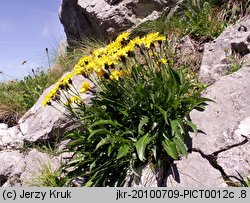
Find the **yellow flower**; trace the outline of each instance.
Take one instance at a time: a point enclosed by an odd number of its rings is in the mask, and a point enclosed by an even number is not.
[[[117,52],[117,50],[119,50],[122,46],[120,42],[113,42],[108,45],[107,46],[107,55],[111,55]]]
[[[85,73],[85,69],[82,67],[78,65],[75,65],[73,70],[72,73],[74,76],[81,75]]]
[[[69,73],[64,76],[59,80],[62,86],[63,85],[64,86],[69,84],[71,82],[71,78],[74,76],[73,73],[74,72],[71,72]]]
[[[159,36],[154,39],[157,41],[166,41],[166,37],[164,36]]]
[[[159,33],[157,32],[155,33],[151,33],[145,36],[141,39],[146,48],[150,48],[151,45],[154,44],[159,41],[164,41],[166,40],[165,36],[159,35]]]
[[[120,77],[123,76],[123,71],[119,71],[115,70],[111,72],[110,79],[113,80],[119,80]]]
[[[80,93],[84,93],[89,90],[91,89],[91,87],[89,83],[90,82],[84,81],[81,88],[80,89]]]
[[[78,96],[72,96],[71,98],[70,96],[69,102],[66,102],[66,105],[68,105],[72,103],[79,104],[82,102],[81,98]]]
[[[106,74],[107,74],[103,69],[99,69],[99,71],[96,71],[97,76],[101,78]]]
[[[92,56],[88,55],[83,57],[78,61],[77,65],[81,66],[85,66],[86,65],[92,60]]]
[[[51,102],[52,98],[57,94],[59,90],[59,86],[57,82],[55,85],[50,91],[47,95],[46,94],[42,103],[42,106],[46,106],[47,104]]]
[[[116,42],[122,42],[124,40],[128,40],[130,35],[130,33],[128,32],[124,32],[120,34],[115,41]]]
[[[143,42],[141,38],[139,37],[137,37],[135,38],[131,40],[130,40],[129,44],[139,45]]]
[[[160,64],[166,64],[167,62],[167,60],[163,58],[160,58],[158,62],[157,61],[158,66]]]
[[[107,47],[104,47],[97,49],[93,51],[92,56],[93,54],[93,60],[100,57],[105,54],[107,54]]]

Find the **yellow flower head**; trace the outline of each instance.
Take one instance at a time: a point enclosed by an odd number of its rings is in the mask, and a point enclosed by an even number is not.
[[[70,97],[69,101],[65,104],[68,105],[72,103],[79,104],[82,102],[81,98],[78,96],[74,96]]]
[[[164,58],[160,58],[158,62],[157,61],[158,66],[160,64],[166,64],[167,62],[168,61]]]
[[[67,85],[71,82],[71,78],[74,76],[73,73],[74,72],[71,72],[67,74],[60,79],[60,80],[61,85]]]
[[[55,85],[50,91],[47,95],[46,94],[42,103],[42,106],[46,106],[47,104],[51,102],[52,98],[58,93],[59,89],[59,85],[57,82]]]
[[[96,71],[97,76],[101,78],[104,76],[106,75],[104,74],[108,74],[102,69],[98,69],[100,70]]]
[[[92,56],[88,55],[83,57],[78,61],[77,65],[81,66],[85,66],[92,60]]]
[[[130,33],[128,32],[124,32],[120,34],[115,41],[116,42],[122,42],[124,40],[128,40],[130,35]]]
[[[151,45],[154,44],[159,41],[164,41],[166,40],[165,36],[159,35],[159,33],[157,32],[155,33],[151,33],[145,36],[141,39],[146,48],[150,48]]]
[[[90,82],[84,81],[81,88],[80,89],[80,93],[84,93],[89,90],[91,89],[91,87],[89,83]]]
[[[113,80],[119,80],[120,77],[123,76],[123,71],[119,71],[115,70],[111,72],[110,79]]]

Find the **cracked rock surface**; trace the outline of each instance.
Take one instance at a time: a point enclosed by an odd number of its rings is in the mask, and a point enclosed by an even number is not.
[[[16,151],[6,151],[0,152],[0,158],[4,163],[0,165],[0,174],[2,174],[0,177],[1,186],[6,187],[11,187],[30,186],[35,185],[38,177],[42,174],[45,166],[54,171],[59,167],[60,163],[60,157],[52,157],[45,153],[40,152],[34,149],[27,153],[23,153]]]
[[[206,83],[211,84],[218,80],[222,76],[227,75],[230,71],[231,66],[236,54],[240,59],[240,63],[244,64],[249,63],[250,43],[248,39],[250,35],[250,23],[249,16],[244,19],[242,19],[235,24],[228,27],[218,38],[213,41],[209,43],[205,44],[204,49],[203,56],[201,64],[199,77],[202,82]],[[244,27],[244,29],[240,28]]]
[[[199,153],[195,152],[192,153],[188,155],[188,159],[184,159],[177,161],[175,161],[173,169],[169,171],[171,173],[170,174],[167,178],[167,184],[165,184],[169,187],[222,187],[226,186],[226,184],[223,179],[220,172],[216,169],[212,167],[208,160],[202,157]]]
[[[203,96],[207,97],[215,101],[207,106],[204,112],[193,111],[191,114],[191,118],[194,123],[196,123],[200,131],[197,135],[192,135],[192,148],[200,150],[203,153],[207,155],[212,155],[212,157],[222,169],[225,174],[223,175],[232,176],[238,176],[237,171],[243,176],[249,176],[250,172],[250,149],[249,151],[250,143],[249,141],[250,137],[250,85],[249,81],[250,75],[250,67],[243,67],[238,71],[230,75],[222,77],[207,89]]]
[[[72,41],[79,40],[83,38],[83,37],[108,35],[112,37],[116,36],[119,32],[124,31],[145,21],[150,20],[157,19],[165,8],[169,6],[174,6],[180,1],[152,0],[63,0],[61,4],[61,8],[59,14],[61,23],[63,24],[66,35],[67,35],[68,43],[72,45]]]

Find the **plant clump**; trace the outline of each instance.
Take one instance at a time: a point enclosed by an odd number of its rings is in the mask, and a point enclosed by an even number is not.
[[[124,32],[118,36],[116,40],[104,47],[92,51],[92,53],[81,58],[70,73],[61,78],[50,92],[44,98],[43,105],[53,105],[55,101],[68,109],[81,125],[77,130],[66,134],[65,139],[71,139],[67,146],[67,151],[74,153],[73,159],[62,166],[70,183],[79,177],[84,178],[84,186],[123,186],[129,170],[134,176],[140,176],[138,168],[147,163],[152,164],[155,168],[161,167],[166,163],[171,163],[173,160],[188,156],[188,131],[198,131],[195,125],[189,118],[189,113],[194,109],[203,110],[209,99],[199,96],[206,86],[199,84],[186,67],[174,68],[173,60],[167,57],[166,50],[166,37],[157,33],[150,33],[142,37],[131,38],[129,32]],[[82,75],[87,78],[78,90],[72,83],[72,76]],[[89,92],[95,93],[91,103],[87,105],[81,94]]]

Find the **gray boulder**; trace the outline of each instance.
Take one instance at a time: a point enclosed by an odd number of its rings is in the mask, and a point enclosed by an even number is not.
[[[24,137],[21,132],[18,126],[16,126],[9,128],[6,124],[5,128],[0,129],[0,150],[7,149],[15,149],[19,148],[23,145],[23,141]],[[3,124],[2,127],[4,126]]]
[[[5,174],[5,182],[2,187],[10,187],[33,186],[37,186],[41,183],[39,181],[40,176],[44,173],[49,172],[53,173],[53,171],[57,170],[60,165],[60,161],[61,161],[60,157],[52,157],[45,153],[39,152],[36,148],[27,153],[21,153],[16,151],[10,152],[4,152],[2,157],[6,160],[11,159],[12,161],[7,164],[5,164],[5,168],[1,171],[0,167],[0,178],[1,174]],[[1,158],[1,153],[0,156]]]
[[[193,148],[207,158],[212,159],[212,163],[217,164],[221,167],[220,171],[222,175],[237,176],[237,172],[244,176],[249,176],[250,150],[249,152],[250,140],[250,130],[249,126],[250,122],[250,85],[249,81],[250,75],[250,66],[239,69],[239,71],[227,76],[221,78],[207,89],[203,96],[207,97],[215,101],[214,103],[209,103],[204,112],[192,111],[191,116],[194,123],[196,123],[200,131],[197,136],[193,135],[192,138]]]
[[[56,170],[57,170],[60,165],[60,158],[58,157],[52,157],[45,153],[40,152],[35,149],[34,149],[29,152],[27,156],[25,156],[24,162],[26,166],[24,171],[23,172],[20,177],[21,183],[22,181],[22,186],[27,185],[27,186],[32,185],[30,186],[39,184],[39,177],[45,172],[52,172]],[[18,166],[21,167],[22,170],[22,166]],[[15,169],[18,170],[18,169],[19,168]]]
[[[62,135],[66,131],[71,130],[79,126],[75,121],[70,115],[68,111],[62,106],[55,102],[51,102],[53,106],[46,105],[48,106],[42,106],[42,102],[46,94],[50,91],[53,86],[45,90],[36,103],[19,121],[20,130],[24,137],[24,141],[34,142],[38,141],[51,139],[55,136]],[[73,83],[76,88],[79,89],[83,81],[87,79],[82,76],[78,76],[73,78]],[[92,96],[93,95],[87,93],[82,95],[87,104]]]
[[[182,160],[175,161],[174,164],[169,172],[166,185],[168,187],[223,187],[227,186],[227,185],[223,179],[220,172],[214,168],[213,168],[209,162],[209,161],[202,157],[199,153],[194,152],[190,154],[189,154],[187,159],[183,158]]]
[[[12,174],[15,169],[16,165],[22,160],[23,156],[22,154],[16,151],[0,151],[0,161],[1,159],[0,166],[0,186],[2,186],[7,181],[9,176]]]
[[[140,175],[140,177],[137,176],[131,173],[131,171],[129,171],[124,184],[124,187],[155,187],[162,186],[164,183],[164,179],[163,179],[165,167],[157,168],[153,164],[149,163],[144,165],[139,168],[137,168],[138,175]]]
[[[230,72],[230,68],[232,68],[232,63],[239,63],[239,65],[245,61],[244,58],[246,56],[250,53],[250,42],[249,38],[250,34],[250,18],[246,18],[241,20],[237,23],[228,27],[219,37],[212,42],[205,44],[203,56],[200,69],[200,81],[210,84],[214,83],[217,80],[222,76],[226,75]],[[233,61],[235,56],[239,57],[238,61]]]
[[[60,20],[63,25],[69,44],[72,44],[72,40],[78,40],[84,37],[102,36],[103,35],[112,37],[116,36],[120,32],[126,30],[146,20],[151,20],[159,17],[162,11],[170,4],[176,4],[171,1],[161,0],[63,0],[61,6],[59,13]]]
[[[66,130],[71,129],[74,123],[73,120],[65,109],[59,105],[53,103],[54,107],[50,106],[42,106],[42,102],[45,95],[49,92],[52,87],[50,87],[42,94],[34,106],[20,119],[18,123],[21,131],[27,141],[33,142],[37,141],[46,140],[64,132]]]
[[[235,132],[239,127],[239,123],[250,116],[250,85],[249,81],[250,75],[250,67],[243,67],[238,71],[230,75],[221,78],[215,83],[209,87],[207,89],[204,93],[203,96],[207,97],[215,101],[209,103],[204,112],[192,111],[191,113],[191,117],[193,121],[204,133],[200,133],[195,137],[193,137],[193,147],[201,149],[204,153],[209,154],[221,149],[225,148],[225,146],[232,145],[240,142],[244,140],[245,138],[238,134],[235,134]]]

